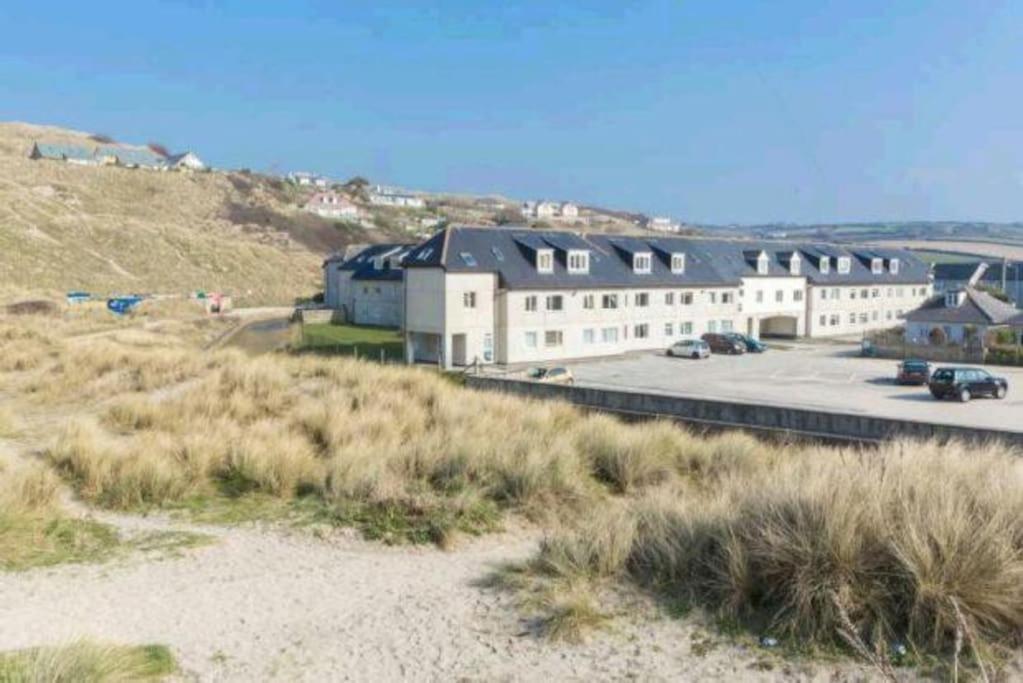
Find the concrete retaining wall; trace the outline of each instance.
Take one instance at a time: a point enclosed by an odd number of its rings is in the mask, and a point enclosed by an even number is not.
[[[625,415],[648,416],[661,416],[687,423],[707,426],[743,428],[757,431],[834,440],[877,442],[897,437],[909,437],[925,439],[977,441],[999,440],[1023,447],[1023,431],[979,429],[925,422],[894,419],[847,413],[821,411],[770,405],[721,401],[664,394],[634,392],[577,386],[566,386],[484,376],[466,376],[466,385],[477,389],[502,392],[542,399],[561,399],[588,408]]]

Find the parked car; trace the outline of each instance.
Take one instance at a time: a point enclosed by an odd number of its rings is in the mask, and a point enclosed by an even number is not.
[[[961,367],[942,367],[932,373],[929,383],[929,388],[933,396],[938,399],[949,398],[955,398],[962,402],[969,402],[973,397],[990,396],[1001,399],[1006,396],[1008,389],[1008,383],[1006,379],[994,376],[984,369]]]
[[[537,367],[531,369],[527,374],[528,378],[536,381],[555,384],[565,384],[570,385],[574,384],[574,377],[569,369],[562,367],[553,367],[549,368]]]
[[[896,383],[902,385],[923,385],[928,384],[931,376],[931,364],[926,361],[920,360],[906,360],[901,362],[897,366],[897,370]]]
[[[674,343],[667,349],[666,354],[673,357],[685,357],[695,359],[701,359],[708,358],[711,353],[710,348],[706,342],[701,339],[684,339]]]
[[[734,355],[740,355],[746,353],[746,346],[741,342],[725,334],[713,333],[707,333],[702,336],[702,340],[708,344],[712,353],[720,353]]]
[[[755,353],[762,353],[767,350],[767,346],[759,340],[739,333],[726,333],[724,336],[728,337],[737,341],[744,345],[746,352]]]

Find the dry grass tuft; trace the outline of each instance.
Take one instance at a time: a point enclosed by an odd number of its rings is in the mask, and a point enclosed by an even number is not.
[[[160,679],[173,673],[178,668],[169,649],[161,645],[126,646],[98,644],[90,641],[80,641],[63,647],[47,647],[0,653],[0,682],[9,683],[112,683],[118,682]]]

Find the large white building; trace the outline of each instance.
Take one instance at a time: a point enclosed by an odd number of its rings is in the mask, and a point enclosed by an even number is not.
[[[404,315],[404,287],[401,263],[414,245],[406,244],[378,244],[351,250],[346,254],[333,256],[324,261],[324,304],[328,307],[340,311],[342,319],[355,324],[397,328],[403,327]]]
[[[326,262],[326,304],[345,310],[349,321],[391,325],[403,329],[409,361],[438,362],[448,367],[480,363],[528,363],[665,348],[676,340],[712,332],[740,332],[750,336],[821,337],[859,334],[896,325],[931,295],[929,268],[909,252],[895,249],[861,249],[819,244],[709,240],[695,238],[582,235],[567,232],[462,227],[445,229],[418,246],[380,245],[347,259]],[[392,283],[386,292],[380,281]]]

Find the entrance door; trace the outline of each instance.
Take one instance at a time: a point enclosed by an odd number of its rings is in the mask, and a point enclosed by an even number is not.
[[[466,357],[467,353],[467,348],[466,335],[464,334],[456,334],[452,336],[452,364],[458,366],[463,366],[467,365]]]

